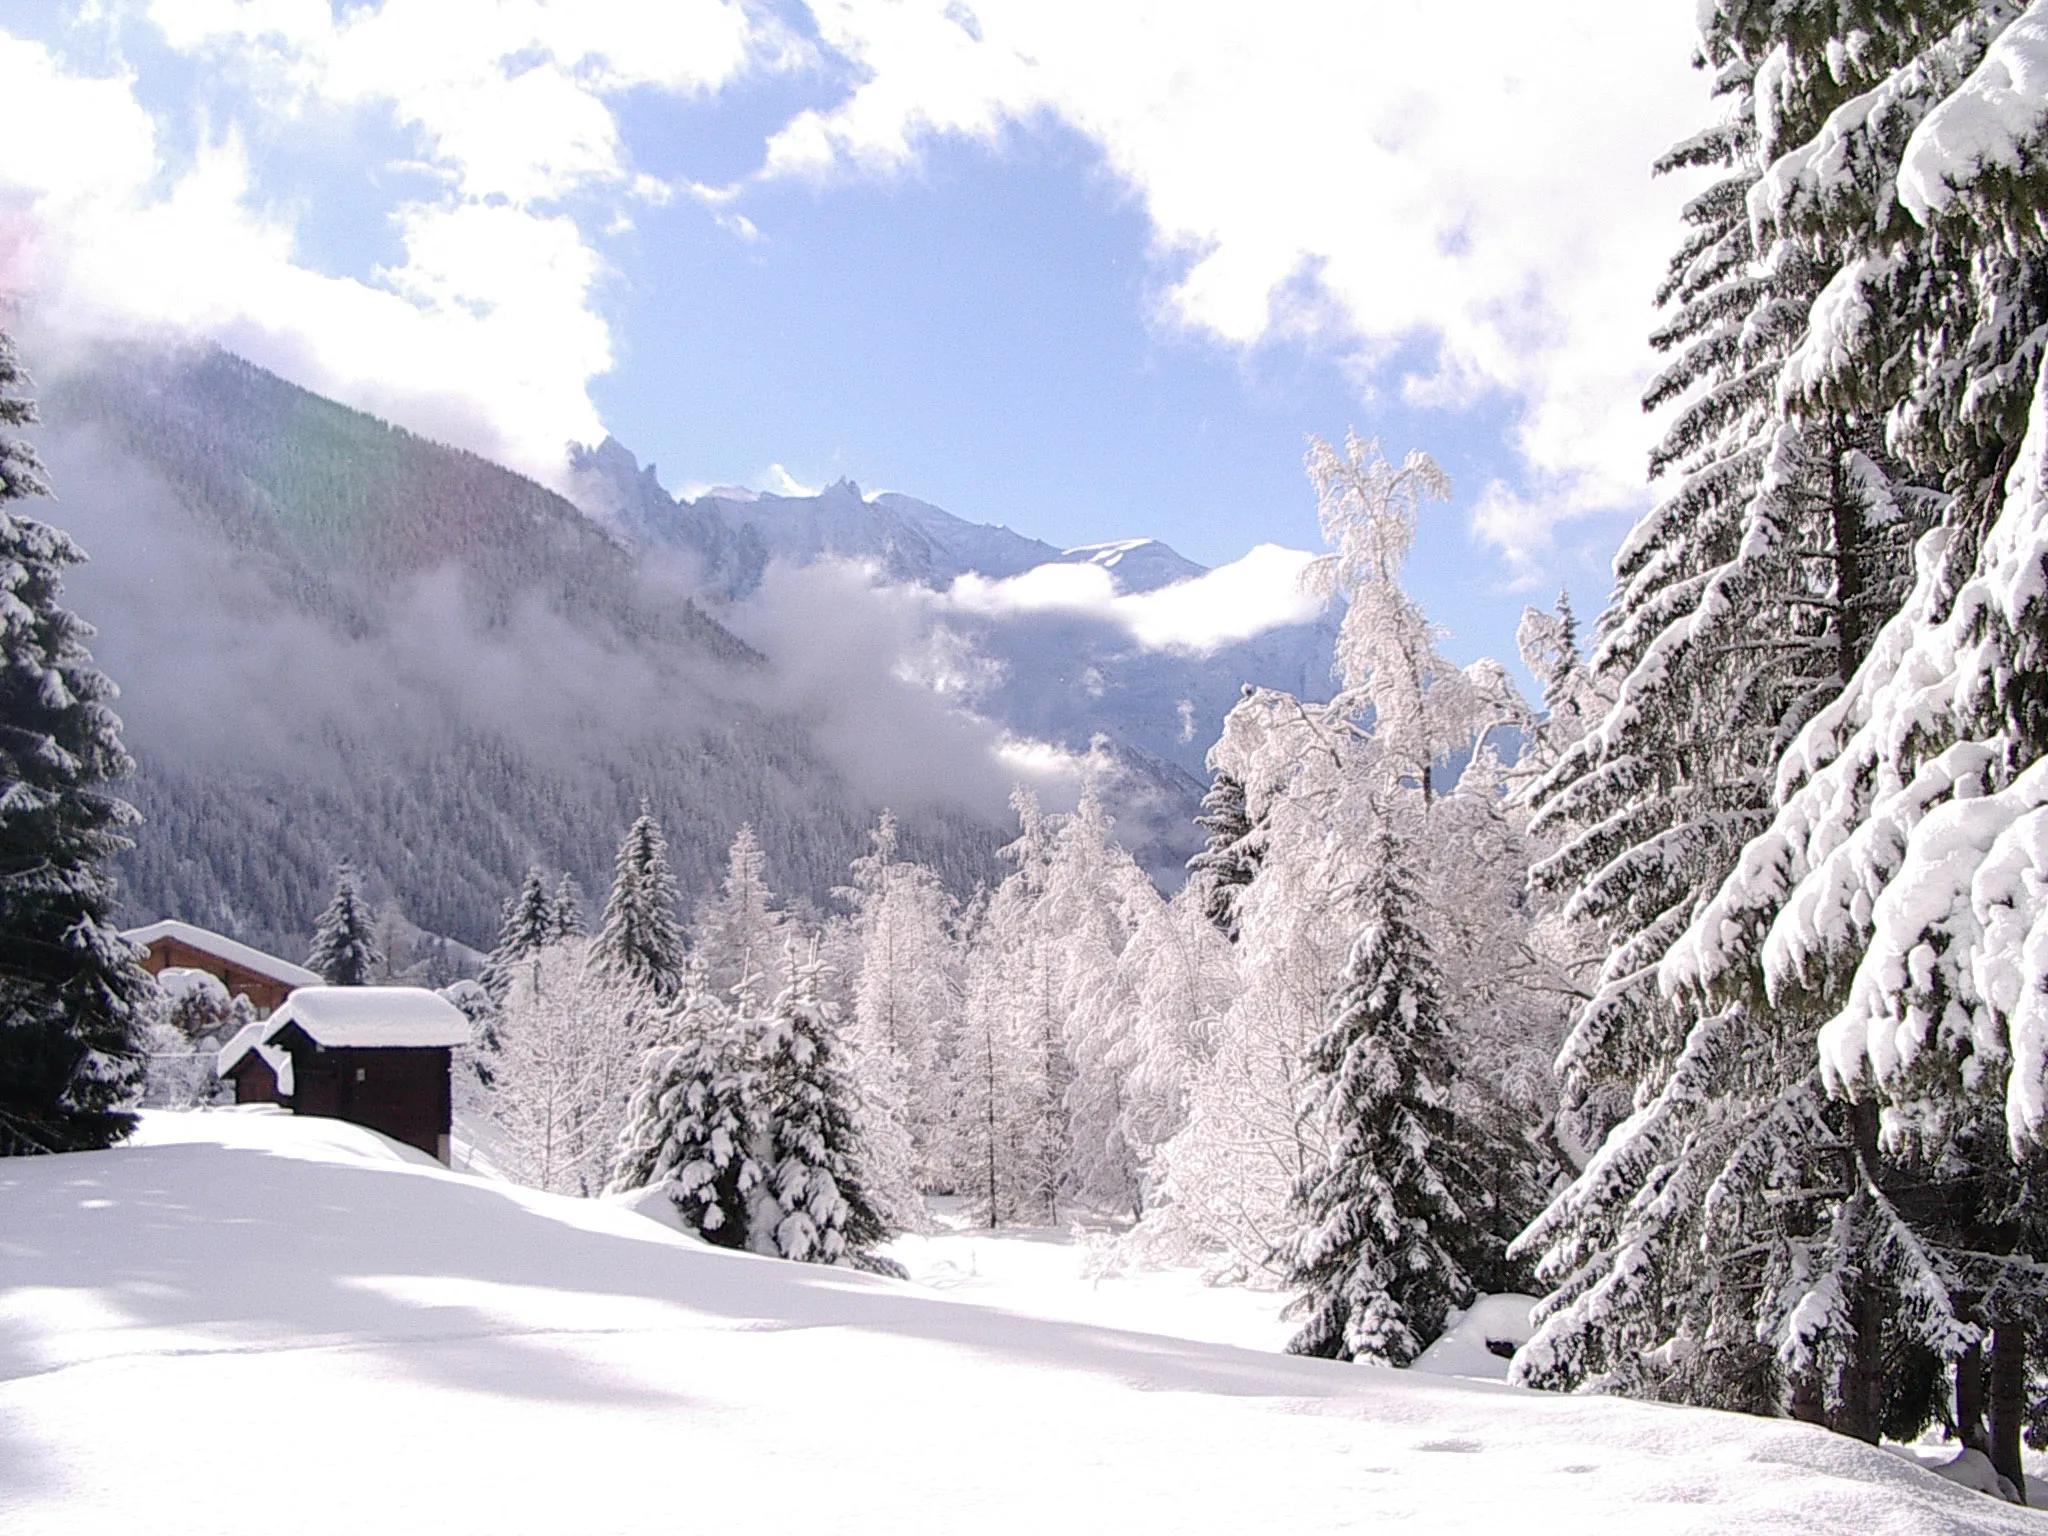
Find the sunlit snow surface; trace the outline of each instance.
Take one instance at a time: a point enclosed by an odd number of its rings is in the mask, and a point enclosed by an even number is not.
[[[1275,1292],[1205,1284],[1196,1269],[1148,1269],[1120,1262],[1103,1233],[1079,1229],[1003,1229],[992,1233],[941,1207],[935,1232],[898,1236],[885,1251],[908,1270],[915,1284],[944,1296],[1040,1318],[1085,1323],[1272,1352],[1280,1351],[1296,1328],[1280,1316],[1287,1297]]]
[[[1005,1248],[1007,1277],[966,1275],[946,1290],[711,1251],[620,1206],[536,1195],[425,1165],[366,1131],[279,1114],[152,1115],[137,1144],[108,1153],[0,1162],[0,1530],[11,1536],[119,1531],[256,1533],[664,1533],[703,1530],[882,1532],[1314,1532],[1405,1527],[1434,1532],[1927,1532],[2048,1530],[2048,1520],[1944,1483],[1894,1456],[1794,1425],[1352,1367],[1049,1318],[1002,1305],[1032,1289],[1029,1243]],[[1160,1292],[1149,1304],[1160,1321],[1198,1305]]]

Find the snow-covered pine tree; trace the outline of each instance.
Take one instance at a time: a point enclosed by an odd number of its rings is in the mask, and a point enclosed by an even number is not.
[[[1911,596],[1879,634],[1845,691],[1807,724],[1779,765],[1777,810],[1666,967],[1669,985],[1717,991],[1760,984],[1774,1005],[1818,1018],[1820,1063],[1829,1089],[1884,1108],[1884,1149],[1937,1171],[1947,1164],[1989,1172],[1969,1144],[1987,1111],[2001,1116],[2015,1157],[2001,1177],[2018,1189],[2048,1117],[2038,955],[2044,730],[2041,571],[2048,533],[2048,375],[2044,375],[2043,192],[2028,170],[2048,144],[2048,109],[2024,87],[2041,38],[2038,6],[1907,4],[1888,11],[1856,48],[1859,92],[1784,147],[1751,202],[1759,225],[1840,251],[1839,270],[1812,308],[1785,391],[1796,403],[1830,409],[1847,400],[1884,416],[1888,445],[1915,479],[1951,492],[1937,529],[1920,542]],[[1941,1246],[1956,1242],[1973,1267],[2006,1245],[1994,1228],[1971,1235],[1922,1222],[1913,1237],[1932,1238],[1927,1286],[1947,1291],[1914,1336],[1928,1350],[1954,1349],[1959,1339],[1938,1314],[1952,1301],[2021,1350],[2030,1308],[2022,1287],[1981,1288]],[[2007,1393],[1990,1435],[2001,1472],[2017,1475],[2016,1394]]]
[[[1485,1195],[1472,1179],[1451,1106],[1452,1049],[1434,958],[1420,923],[1420,899],[1396,839],[1384,832],[1363,899],[1365,921],[1349,953],[1330,1028],[1309,1052],[1306,1114],[1320,1121],[1325,1152],[1293,1190],[1301,1234],[1288,1257],[1287,1282],[1301,1292],[1293,1307],[1306,1320],[1288,1347],[1293,1353],[1398,1366],[1409,1365],[1442,1331],[1448,1309],[1470,1305],[1475,1290],[1457,1254],[1477,1237],[1478,1225],[1465,1203]]]
[[[667,844],[657,820],[644,808],[623,838],[616,853],[614,878],[597,934],[584,947],[584,990],[577,1003],[585,1016],[582,1027],[591,1040],[590,1069],[585,1110],[589,1146],[616,1151],[645,1050],[664,1043],[660,1032],[683,985],[688,959],[676,913],[677,888],[667,861]],[[602,1185],[610,1170],[599,1165],[593,1177]],[[586,944],[566,938],[564,944]]]
[[[869,1196],[862,1160],[862,1106],[855,1083],[843,1063],[834,1010],[823,998],[823,980],[815,957],[801,962],[791,955],[790,978],[764,1022],[759,1040],[760,1087],[755,1136],[763,1177],[753,1196],[747,1239],[753,1250],[799,1261],[890,1268],[870,1251],[889,1237],[888,1227]]]
[[[555,907],[540,866],[530,866],[520,889],[505,903],[499,938],[478,979],[494,1001],[502,1003],[511,983],[513,965],[557,939]]]
[[[573,875],[565,872],[556,886],[551,911],[550,941],[584,937],[587,933],[583,890]]]
[[[692,929],[694,951],[702,957],[713,991],[732,1001],[739,1013],[757,1011],[766,1001],[773,971],[782,962],[787,918],[778,908],[765,876],[766,855],[750,823],[742,824],[730,848],[727,867],[718,895],[698,904]]]
[[[757,1107],[764,1101],[755,1021],[736,1017],[693,970],[675,1004],[661,1044],[645,1053],[639,1085],[628,1110],[610,1186],[613,1193],[666,1184],[670,1200],[685,1223],[711,1243],[743,1249],[749,1242],[749,1213],[764,1173],[758,1160]]]
[[[1541,689],[1543,716],[1529,724],[1527,742],[1515,762],[1516,777],[1533,779],[1549,771],[1569,747],[1581,739],[1589,727],[1604,714],[1610,701],[1601,695],[1597,680],[1582,654],[1578,622],[1567,593],[1560,592],[1555,612],[1526,607],[1517,632],[1518,653]]]
[[[363,986],[371,982],[385,958],[376,943],[371,915],[359,892],[355,870],[345,862],[336,868],[334,895],[317,921],[314,940],[306,962],[307,967],[321,975],[329,986]]]
[[[1256,829],[1247,812],[1245,787],[1234,775],[1218,769],[1202,802],[1202,813],[1195,818],[1207,837],[1204,848],[1186,861],[1191,879],[1205,891],[1205,913],[1218,930],[1234,942],[1238,936],[1237,899],[1256,875],[1263,853]]]
[[[687,953],[677,916],[678,890],[667,860],[667,844],[658,821],[645,808],[621,841],[615,860],[614,878],[597,934],[588,951],[594,975],[617,988],[652,999],[658,1006],[671,1002],[681,991]]]
[[[140,1032],[151,983],[112,924],[113,890],[105,863],[129,845],[124,833],[137,816],[108,786],[132,771],[111,705],[116,690],[94,664],[85,643],[93,631],[62,605],[62,571],[85,557],[66,534],[11,510],[12,502],[47,493],[35,453],[13,433],[36,419],[11,339],[0,331],[0,592],[0,773],[9,787],[0,804],[0,1155],[99,1148],[125,1136],[134,1120],[120,1108],[141,1082]]]
[[[1788,1010],[1751,1011],[1755,989],[1713,997],[1660,984],[1660,966],[1750,837],[1768,821],[1777,767],[1795,731],[1840,689],[1897,589],[1906,535],[1931,503],[1899,485],[1867,398],[1810,406],[1799,397],[1807,319],[1841,257],[1828,239],[1784,238],[1751,218],[1768,166],[1858,84],[1889,46],[1870,34],[1828,45],[1831,9],[1730,2],[1703,9],[1703,50],[1727,109],[1722,122],[1672,151],[1659,168],[1714,167],[1722,174],[1685,212],[1690,226],[1660,295],[1669,313],[1654,342],[1674,358],[1645,401],[1679,408],[1651,463],[1671,489],[1624,543],[1593,660],[1594,684],[1610,706],[1528,791],[1538,833],[1559,839],[1534,880],[1604,936],[1607,957],[1559,1057],[1566,1106],[1598,1151],[1523,1240],[1549,1287],[1538,1332],[1516,1361],[1518,1379],[1549,1386],[1593,1385],[1763,1411],[1791,1409],[1874,1439],[1878,1302],[1845,1290],[1827,1364],[1772,1298],[1799,1295],[1791,1276],[1830,1274],[1880,1284],[1878,1208],[1863,1198],[1876,1147],[1841,1153],[1856,1131],[1814,1094],[1810,1019]]]

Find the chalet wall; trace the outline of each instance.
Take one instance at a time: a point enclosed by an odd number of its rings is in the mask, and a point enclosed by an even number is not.
[[[292,1054],[295,1092],[290,1104],[296,1113],[333,1117],[369,1128],[445,1160],[452,1121],[451,1054],[448,1048],[320,1049],[295,1025],[288,1025],[274,1042]]]
[[[143,968],[155,976],[168,968],[183,968],[204,971],[220,979],[231,995],[245,996],[261,1018],[281,1007],[292,989],[288,984],[249,969],[171,937],[151,941],[141,962]]]
[[[276,1076],[271,1067],[258,1052],[251,1050],[238,1062],[230,1073],[235,1085],[235,1102],[239,1104],[262,1103],[282,1103]]]

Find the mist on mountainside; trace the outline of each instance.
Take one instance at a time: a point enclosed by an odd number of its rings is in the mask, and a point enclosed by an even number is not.
[[[646,800],[669,828],[685,890],[707,889],[740,822],[753,821],[784,890],[821,900],[842,875],[882,802],[861,797],[816,744],[811,722],[771,705],[767,661],[690,601],[669,568],[641,559],[554,494],[482,460],[432,444],[306,393],[214,349],[164,352],[133,348],[44,381],[40,446],[59,500],[47,510],[91,556],[68,582],[71,601],[99,630],[94,650],[116,681],[139,773],[128,789],[146,819],[122,868],[126,916],[182,915],[294,953],[325,899],[334,863],[349,858],[426,929],[487,948],[503,898],[535,861],[603,890],[619,832]],[[1006,779],[991,766],[982,783],[962,778],[902,803],[906,836],[963,885],[992,873]]]
[[[215,348],[133,344],[67,355],[43,373],[40,445],[58,498],[48,511],[91,556],[68,583],[75,606],[100,629],[95,653],[118,683],[145,824],[122,867],[127,917],[183,916],[295,953],[344,858],[428,931],[487,947],[502,900],[534,861],[602,890],[618,834],[645,800],[668,826],[685,892],[708,890],[739,823],[755,824],[779,890],[823,904],[884,805],[900,813],[906,847],[963,891],[999,872],[1012,785],[1029,783],[1057,807],[1094,776],[1147,871],[1170,887],[1197,841],[1191,818],[1206,782],[1201,759],[1222,715],[1251,679],[1315,693],[1327,669],[1327,627],[1296,624],[1202,653],[1143,644],[1109,611],[965,603],[954,586],[1067,565],[1105,591],[1152,590],[1202,569],[1150,540],[1065,552],[889,492],[869,500],[848,484],[807,499],[726,492],[678,503],[617,444],[583,457],[579,507],[511,472],[317,397]]]

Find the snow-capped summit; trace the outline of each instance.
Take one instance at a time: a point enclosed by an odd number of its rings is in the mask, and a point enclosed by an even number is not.
[[[1110,571],[1120,593],[1152,591],[1200,576],[1207,569],[1152,538],[1123,539],[1065,550],[998,524],[975,523],[917,498],[891,490],[868,496],[848,477],[807,496],[718,486],[693,498],[672,498],[625,447],[609,437],[596,448],[577,452],[575,493],[578,503],[634,541],[650,547],[689,550],[704,562],[706,583],[732,597],[743,597],[757,588],[768,560],[803,565],[834,557],[871,561],[887,579],[943,589],[966,573],[1000,581],[1048,564],[1093,563]]]
[[[1192,816],[1206,779],[1205,752],[1247,681],[1307,696],[1327,696],[1334,631],[1329,620],[1283,625],[1198,655],[1145,644],[1108,612],[993,602],[944,614],[949,643],[969,645],[991,664],[971,707],[1021,736],[1085,753],[1105,737],[1119,762],[1146,765],[1132,775],[1133,798],[1115,807],[1127,837],[1145,845],[1145,862],[1167,879],[1192,847]],[[1108,573],[1118,599],[1159,592],[1207,575],[1207,569],[1153,537],[1124,538],[1061,549],[1001,525],[976,523],[899,491],[866,495],[848,478],[810,495],[712,490],[692,499],[671,498],[620,444],[611,440],[577,457],[577,499],[636,544],[689,553],[700,562],[707,591],[741,603],[758,593],[771,561],[803,568],[834,557],[867,562],[883,581],[944,593],[968,575],[996,584],[1049,568],[1092,564]]]
[[[1119,593],[1150,592],[1204,575],[1208,569],[1190,560],[1157,539],[1137,538],[1084,545],[1066,550],[1057,557],[1061,563],[1083,563],[1097,565],[1109,571]]]

